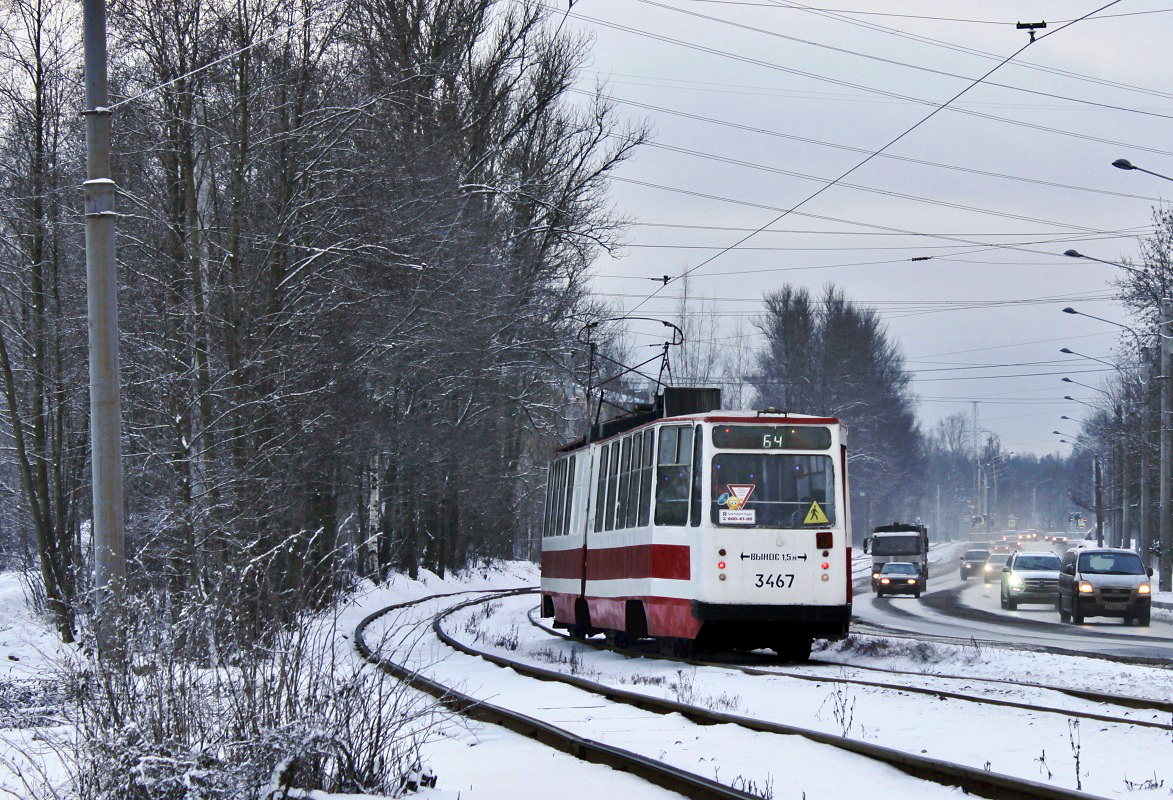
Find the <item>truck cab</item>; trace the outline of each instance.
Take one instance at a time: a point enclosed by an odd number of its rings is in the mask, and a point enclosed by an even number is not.
[[[875,592],[880,584],[880,574],[885,564],[891,562],[905,562],[914,564],[920,576],[920,588],[922,592],[927,588],[928,568],[928,549],[929,545],[927,527],[915,524],[893,523],[892,525],[880,526],[873,529],[871,536],[864,540],[864,551],[872,555],[872,588]]]

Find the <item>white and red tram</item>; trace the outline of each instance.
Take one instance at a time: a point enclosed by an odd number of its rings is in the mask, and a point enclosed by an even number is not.
[[[846,430],[837,420],[777,412],[721,410],[718,390],[667,389],[656,410],[604,423],[593,438],[565,447],[550,465],[542,542],[541,578],[542,614],[581,635],[602,632],[621,640],[651,636],[676,650],[696,640],[709,647],[743,649],[769,647],[787,657],[807,658],[813,638],[836,638],[847,634],[851,612],[851,545],[846,467]]]

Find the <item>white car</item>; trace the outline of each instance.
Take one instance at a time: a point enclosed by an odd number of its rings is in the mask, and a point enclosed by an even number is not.
[[[1052,552],[1021,552],[1014,554],[1002,571],[1000,599],[1002,608],[1012,610],[1020,603],[1040,603],[1058,607],[1058,586],[1062,563],[1059,557]]]

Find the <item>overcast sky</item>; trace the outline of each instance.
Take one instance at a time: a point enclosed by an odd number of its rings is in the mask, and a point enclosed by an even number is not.
[[[692,271],[690,293],[713,298],[730,334],[737,319],[757,316],[763,292],[790,282],[817,288],[833,280],[855,301],[876,307],[903,348],[926,431],[944,416],[978,407],[982,427],[999,434],[1007,451],[1068,452],[1052,430],[1077,431],[1059,416],[1080,417],[1084,407],[1061,398],[1068,394],[1091,401],[1096,392],[1060,382],[1063,375],[1097,386],[1107,366],[1058,353],[1063,346],[1097,358],[1111,358],[1122,331],[1092,319],[1060,313],[1066,304],[1110,320],[1129,322],[1111,296],[1116,267],[1063,257],[1067,248],[1110,261],[1137,256],[1138,237],[1151,230],[1152,207],[1173,194],[1173,183],[1110,166],[1118,158],[1173,176],[1173,10],[1154,0],[1123,0],[1089,19],[1062,26],[1107,2],[938,2],[829,0],[817,6],[774,0],[576,0],[563,26],[594,37],[593,59],[581,79],[587,88],[601,81],[627,118],[649,124],[653,141],[621,168],[612,190],[617,209],[634,221],[622,254],[600,260],[593,287],[622,311],[670,317],[677,301],[678,281],[645,300],[659,286],[648,278]],[[1014,23],[1045,21],[1039,40],[943,110],[926,117],[1029,41]],[[824,187],[924,119],[923,123],[830,189]],[[655,328],[633,327],[635,344],[662,340]],[[761,227],[768,226],[735,249],[726,249]],[[770,225],[784,210],[802,207]]]

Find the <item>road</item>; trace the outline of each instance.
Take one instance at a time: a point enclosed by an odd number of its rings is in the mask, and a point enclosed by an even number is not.
[[[866,585],[858,585],[853,614],[863,630],[870,626],[888,630],[941,637],[1034,646],[1114,657],[1173,659],[1173,624],[1166,615],[1155,613],[1150,627],[1125,626],[1118,618],[1091,618],[1082,625],[1063,624],[1052,606],[1025,605],[1014,611],[1000,609],[998,583],[985,584],[979,579],[961,580],[956,555],[942,553],[930,575],[929,590],[919,600],[909,596],[876,597]]]

